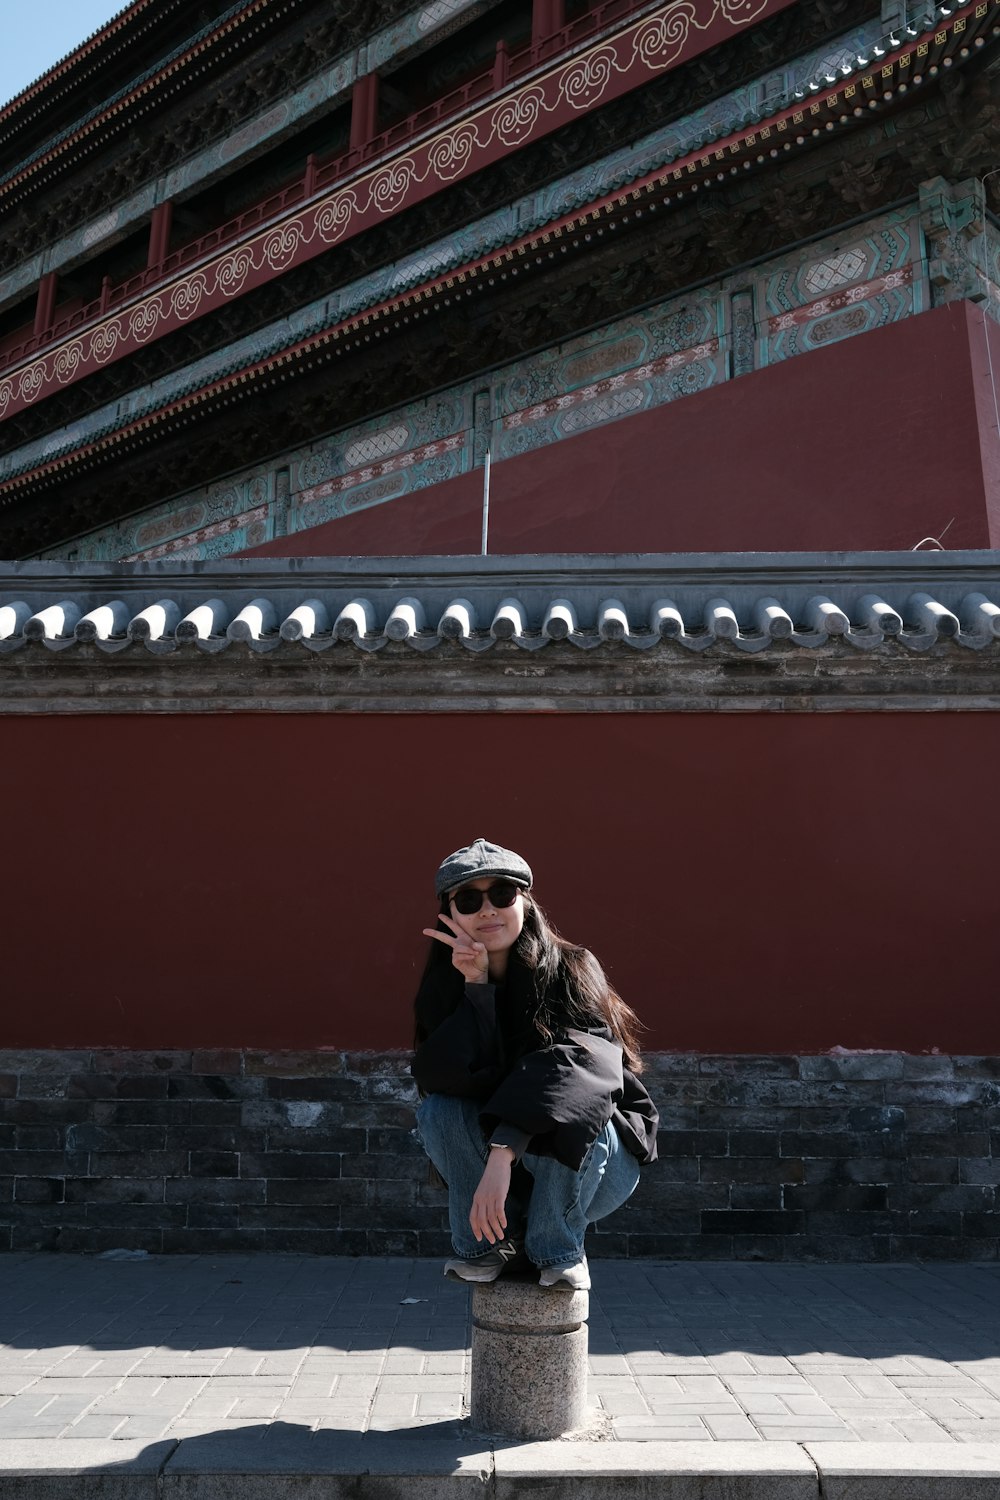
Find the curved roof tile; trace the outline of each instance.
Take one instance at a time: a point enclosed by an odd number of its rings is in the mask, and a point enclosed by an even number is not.
[[[395,644],[426,654],[458,645],[472,652],[490,651],[503,641],[529,652],[550,648],[587,650],[609,644],[624,651],[677,650],[699,653],[722,648],[747,653],[793,649],[810,651],[833,640],[865,652],[888,648],[919,652],[948,641],[971,651],[995,647],[1000,639],[1000,553],[836,554],[832,555],[756,554],[685,557],[439,558],[235,561],[207,570],[201,565],[105,565],[0,564],[0,654],[37,645],[52,652],[87,645],[109,654],[130,648],[168,654],[190,647],[210,654],[229,649],[285,654],[333,649],[375,652]]]

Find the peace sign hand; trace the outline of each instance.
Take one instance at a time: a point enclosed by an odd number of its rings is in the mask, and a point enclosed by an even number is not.
[[[485,945],[475,941],[462,931],[452,918],[442,912],[440,920],[449,926],[456,935],[451,936],[436,929],[423,929],[423,935],[444,943],[453,949],[453,965],[463,976],[467,983],[479,984],[488,982],[488,955]]]

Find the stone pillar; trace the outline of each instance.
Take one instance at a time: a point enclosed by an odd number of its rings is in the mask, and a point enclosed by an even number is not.
[[[587,1426],[588,1292],[542,1289],[533,1282],[504,1278],[495,1283],[474,1286],[472,1307],[471,1384],[471,1427],[480,1432],[526,1440],[552,1438]]]

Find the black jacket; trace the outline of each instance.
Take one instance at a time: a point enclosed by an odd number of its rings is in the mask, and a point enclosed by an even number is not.
[[[643,1163],[656,1159],[657,1110],[639,1080],[623,1066],[622,1049],[605,1024],[598,1022],[583,1027],[555,1022],[552,1043],[545,1044],[526,1013],[518,1014],[517,998],[504,994],[498,1011],[496,985],[466,985],[458,1000],[422,994],[417,1003],[418,1046],[411,1069],[421,1091],[476,1099],[481,1102],[480,1120],[489,1139],[512,1147],[518,1159],[526,1149],[551,1156],[577,1171],[600,1130],[611,1119],[625,1147]]]

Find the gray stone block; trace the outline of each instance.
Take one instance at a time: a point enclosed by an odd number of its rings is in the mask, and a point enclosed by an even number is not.
[[[696,1442],[682,1439],[674,1441],[599,1443],[568,1442],[524,1444],[518,1447],[498,1447],[495,1456],[495,1500],[521,1500],[528,1494],[535,1500],[654,1500],[818,1500],[819,1488],[815,1465],[798,1444],[789,1442]]]
[[[816,1463],[822,1487],[823,1500],[995,1500],[1000,1490],[1000,1445],[975,1443],[907,1443],[818,1442],[805,1444],[806,1451]]]
[[[479,1450],[455,1424],[445,1436],[397,1432],[358,1434],[331,1430],[311,1431],[281,1423],[262,1437],[260,1428],[184,1439],[164,1469],[161,1482],[163,1500],[296,1500],[463,1500],[467,1496],[477,1500],[486,1495],[492,1468],[490,1452]]]
[[[1,1049],[0,1054],[0,1071],[7,1074],[45,1073],[64,1074],[79,1073],[89,1071],[92,1054],[88,1051],[72,1051],[53,1049]]]
[[[310,1100],[342,1102],[363,1099],[365,1086],[361,1079],[335,1075],[315,1076],[293,1078],[271,1077],[266,1079],[265,1097],[272,1099]]]
[[[90,1053],[15,1051],[0,1056],[0,1246],[93,1250],[110,1246],[106,1237],[133,1232],[148,1249],[178,1248],[185,1230],[213,1230],[216,1247],[243,1251],[282,1231],[303,1248],[327,1230],[349,1233],[343,1252],[440,1249],[442,1189],[427,1187],[420,1144],[414,1139],[406,1054],[270,1053],[204,1049],[195,1053],[100,1050]],[[726,1057],[651,1053],[648,1078],[669,1126],[660,1136],[660,1161],[644,1175],[635,1197],[593,1239],[602,1256],[753,1259],[762,1254],[850,1260],[925,1255],[937,1259],[996,1258],[1000,1242],[994,1217],[1000,1181],[1000,1057],[916,1058],[893,1053]],[[805,1225],[747,1217],[805,1212]],[[185,1208],[187,1219],[153,1212],[154,1203]],[[139,1205],[130,1230],[116,1205]],[[897,1217],[890,1223],[866,1216],[887,1209]]]
[[[0,1492],[6,1500],[158,1500],[158,1475],[177,1444],[173,1439],[149,1443],[143,1440],[5,1439],[0,1444]]]

